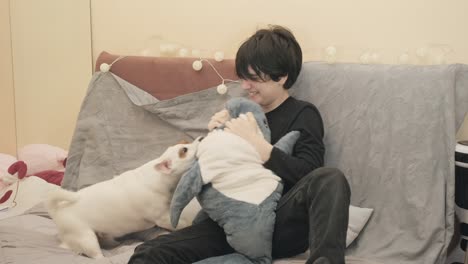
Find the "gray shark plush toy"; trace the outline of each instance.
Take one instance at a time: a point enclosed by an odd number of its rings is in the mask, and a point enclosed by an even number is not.
[[[182,177],[176,188],[171,204],[171,220],[173,227],[177,226],[181,212],[190,201],[196,196],[203,210],[203,214],[199,214],[193,222],[207,216],[215,221],[224,229],[228,242],[237,253],[207,259],[197,262],[201,264],[217,263],[272,263],[271,253],[272,241],[275,219],[275,210],[283,188],[280,178],[264,167],[259,155],[255,148],[242,138],[231,133],[225,132],[221,129],[216,129],[211,132],[200,142],[197,153],[198,162]],[[243,113],[252,112],[257,122],[258,128],[258,133],[262,133],[266,140],[270,142],[270,132],[265,115],[259,105],[245,98],[233,98],[226,103],[226,107],[231,117],[246,117]],[[300,134],[296,130],[286,135],[274,145],[286,153],[291,153],[294,145]]]

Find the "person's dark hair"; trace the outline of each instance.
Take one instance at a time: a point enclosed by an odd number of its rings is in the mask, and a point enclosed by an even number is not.
[[[302,53],[301,48],[291,31],[281,26],[274,25],[264,29],[260,29],[243,43],[237,51],[235,62],[237,75],[242,79],[258,81],[269,81],[267,80],[279,81],[281,77],[287,76],[287,79],[283,86],[285,89],[289,89],[296,81],[301,69],[302,63]],[[250,66],[255,73],[255,75],[248,71]]]

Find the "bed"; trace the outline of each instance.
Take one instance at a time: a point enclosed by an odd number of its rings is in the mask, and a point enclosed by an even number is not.
[[[373,208],[373,213],[365,224],[360,227],[353,242],[346,249],[346,263],[367,264],[392,263],[411,264],[445,263],[454,233],[454,156],[456,131],[468,109],[468,66],[460,64],[428,66],[394,65],[333,64],[305,61],[299,80],[290,91],[294,96],[314,103],[322,113],[326,131],[326,165],[340,168],[345,174],[351,186],[351,204],[363,208]],[[182,58],[123,56],[102,52],[96,62],[96,71],[91,80],[82,105],[68,153],[65,175],[61,185],[65,189],[76,190],[111,177],[160,155],[165,148],[183,139],[189,140],[206,133],[206,125],[210,116],[219,109],[228,98],[244,95],[236,80],[233,61],[203,61],[201,70],[195,71],[192,66],[195,58]],[[138,243],[166,232],[158,227],[127,237],[118,248],[104,250],[105,259],[95,260],[73,254],[67,250],[59,248],[55,227],[43,207],[41,192],[19,209],[0,213],[0,263],[108,263],[126,263]],[[292,259],[276,260],[276,264],[303,263],[307,257],[306,252]],[[221,76],[226,80],[227,90],[225,94],[218,93],[217,88],[222,82]],[[32,195],[35,185],[20,190],[24,196]],[[110,65],[109,70],[100,67],[104,63]],[[48,191],[48,183],[40,182]]]

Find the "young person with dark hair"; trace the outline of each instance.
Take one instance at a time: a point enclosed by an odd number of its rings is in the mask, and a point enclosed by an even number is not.
[[[241,45],[236,56],[236,71],[242,82],[242,86],[248,93],[249,98],[260,105],[266,114],[271,132],[271,144],[256,134],[255,125],[248,120],[242,119],[231,120],[225,109],[215,114],[208,125],[209,130],[225,123],[227,130],[245,139],[253,145],[264,162],[264,166],[282,178],[284,186],[283,196],[278,203],[272,249],[273,258],[282,258],[291,257],[310,249],[310,256],[306,263],[323,264],[329,263],[338,264],[344,263],[344,256],[350,198],[350,188],[344,175],[337,169],[323,167],[325,150],[323,142],[324,130],[321,116],[317,108],[312,104],[289,96],[288,90],[296,81],[302,67],[302,51],[293,34],[288,29],[278,26],[272,26],[266,29],[259,30]],[[226,240],[223,229],[210,219],[207,220],[146,242],[137,247],[129,263],[135,264],[144,263],[192,263],[208,258],[235,252]],[[292,130],[300,131],[301,135],[296,144],[291,156],[272,146],[279,139]]]

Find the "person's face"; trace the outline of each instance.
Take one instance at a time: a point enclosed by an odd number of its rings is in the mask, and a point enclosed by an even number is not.
[[[241,87],[247,91],[249,99],[257,103],[262,107],[265,112],[268,112],[274,109],[282,103],[289,95],[287,89],[283,88],[283,85],[287,77],[284,77],[277,82],[272,80],[262,81],[259,77],[257,82],[257,80],[241,80]],[[254,72],[250,68],[249,71]]]

